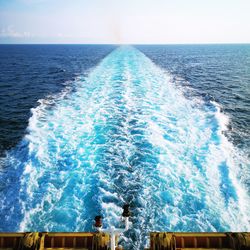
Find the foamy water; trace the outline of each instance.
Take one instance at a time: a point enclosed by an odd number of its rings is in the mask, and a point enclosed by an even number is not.
[[[0,228],[6,231],[92,231],[92,221],[95,215],[103,214],[105,226],[120,225],[122,206],[125,202],[131,204],[133,226],[122,238],[122,244],[127,244],[132,249],[139,249],[146,245],[148,231],[250,231],[250,206],[249,197],[244,186],[240,181],[243,171],[249,164],[243,154],[234,148],[222,132],[227,129],[228,118],[220,111],[220,107],[215,102],[205,103],[199,99],[190,100],[184,97],[182,89],[176,87],[171,76],[158,67],[143,54],[132,47],[120,47],[110,54],[85,77],[77,78],[72,89],[68,88],[60,95],[41,100],[39,105],[32,113],[26,135],[22,142],[8,154],[6,159],[8,171],[2,173],[1,178],[6,180],[5,191],[0,193],[3,224]],[[17,180],[16,185],[12,185],[11,179]]]

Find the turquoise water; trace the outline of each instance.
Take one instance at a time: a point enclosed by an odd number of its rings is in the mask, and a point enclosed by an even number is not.
[[[10,151],[5,159],[6,171],[2,173],[1,178],[6,181],[4,188],[5,192],[1,193],[2,222],[1,231],[91,231],[94,216],[101,213],[104,218],[104,226],[119,225],[123,203],[131,204],[133,226],[122,238],[122,244],[126,244],[132,249],[141,249],[147,242],[146,234],[150,231],[250,231],[250,202],[245,186],[240,180],[243,169],[249,167],[249,161],[243,153],[233,146],[224,135],[228,122],[228,117],[221,112],[219,104],[212,101],[206,103],[198,97],[187,99],[184,94],[185,89],[175,85],[170,74],[157,66],[140,51],[132,47],[120,47],[109,54],[86,76],[78,77],[72,86],[68,86],[59,94],[40,100],[40,105],[32,111],[26,135],[20,143]],[[11,185],[14,179],[17,185]]]

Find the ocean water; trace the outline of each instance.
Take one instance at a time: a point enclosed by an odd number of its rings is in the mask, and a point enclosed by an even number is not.
[[[5,135],[1,161],[0,186],[0,231],[92,231],[93,216],[100,214],[104,217],[104,226],[121,226],[122,204],[130,203],[132,214],[132,227],[121,237],[121,244],[130,249],[142,249],[147,242],[147,236],[150,231],[250,231],[249,170],[250,166],[249,153],[249,122],[250,116],[249,97],[250,77],[249,73],[250,45],[200,46],[122,46],[117,48],[110,46],[75,47],[69,46],[63,47],[39,46],[40,51],[30,55],[29,51],[35,48],[26,46],[20,58],[26,56],[23,62],[39,68],[33,82],[31,97],[39,103],[32,102],[31,113],[25,111],[26,131],[21,127],[16,129],[20,134],[15,143],[11,144],[12,138],[5,131],[9,129],[4,122],[0,133]],[[54,56],[58,49],[61,55],[56,62],[69,74],[62,79],[58,76],[49,77],[47,73],[39,74],[49,58]],[[17,88],[18,78],[6,87],[7,81],[1,80],[1,104],[6,112],[11,95],[10,88]],[[5,73],[2,69],[1,76],[8,77],[18,77],[16,69],[9,68]],[[72,53],[77,57],[78,66],[68,67],[65,62],[74,64],[74,59],[70,60]],[[13,108],[13,114],[7,113],[8,117],[15,117],[19,104]],[[6,60],[15,61],[15,58],[1,58],[1,65],[6,65]],[[28,61],[38,54],[38,58],[33,64]],[[42,56],[45,64],[36,64]],[[21,103],[26,104],[25,93]],[[14,55],[21,49],[15,48]],[[33,74],[26,71],[27,77]],[[42,87],[42,82],[49,84]]]
[[[105,56],[113,50],[115,46],[83,45],[0,45],[0,105],[1,109],[0,116],[0,156],[4,155],[4,151],[9,149],[16,145],[22,138],[28,125],[28,121],[31,114],[30,110],[38,105],[38,100],[47,98],[47,96],[57,94],[70,84],[79,74],[84,75],[93,67]]]

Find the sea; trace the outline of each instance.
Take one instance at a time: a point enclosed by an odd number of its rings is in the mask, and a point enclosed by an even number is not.
[[[49,231],[69,232],[94,231],[93,220],[96,215],[102,215],[104,227],[123,227],[122,206],[129,203],[131,211],[130,229],[121,236],[119,243],[129,249],[141,249],[148,244],[150,231],[182,231],[187,232],[250,231],[250,44],[214,44],[210,45],[133,45],[129,46],[99,45],[0,45],[0,232],[27,231]]]

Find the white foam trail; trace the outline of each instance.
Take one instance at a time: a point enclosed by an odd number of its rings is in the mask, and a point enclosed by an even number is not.
[[[183,90],[176,87],[171,75],[159,68],[148,58],[137,50],[129,47],[123,47],[114,51],[109,55],[83,79],[79,78],[74,84],[74,90],[53,99],[41,100],[40,106],[33,110],[25,140],[28,146],[27,160],[19,164],[23,172],[21,179],[20,203],[23,218],[20,224],[20,230],[80,231],[91,230],[92,220],[97,213],[102,213],[105,219],[105,225],[120,225],[121,206],[128,201],[132,207],[133,228],[123,236],[122,241],[132,249],[140,249],[146,242],[146,236],[149,231],[161,230],[168,231],[246,231],[250,229],[249,196],[240,178],[242,176],[240,164],[246,167],[249,163],[241,153],[228,141],[223,132],[227,129],[228,119],[221,111],[217,103],[207,103],[197,99],[190,100],[184,97]],[[25,147],[13,152],[11,156],[17,160],[24,154]]]

